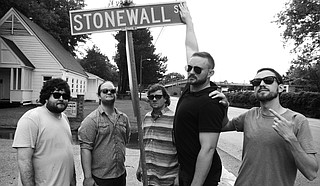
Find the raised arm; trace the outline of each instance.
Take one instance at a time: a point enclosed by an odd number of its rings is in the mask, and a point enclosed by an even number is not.
[[[185,39],[186,52],[187,62],[189,61],[193,53],[198,52],[199,50],[197,41],[191,16],[187,6],[186,3],[182,3],[179,5],[180,9],[180,15],[182,20],[186,25],[186,41]]]

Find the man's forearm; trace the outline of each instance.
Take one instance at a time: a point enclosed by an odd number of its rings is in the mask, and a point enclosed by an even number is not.
[[[299,142],[296,137],[291,137],[287,142],[290,146],[291,151],[295,160],[297,166],[300,172],[308,179],[312,181],[313,180],[317,177],[317,173],[319,166],[318,168],[318,163],[314,154],[307,154],[302,148]]]
[[[91,178],[92,176],[91,168],[91,164],[92,158],[91,151],[87,149],[81,149],[81,161],[82,167],[84,174],[84,178]]]
[[[34,170],[31,158],[30,160],[18,160],[18,164],[20,173],[21,181],[24,186],[33,186],[35,185]]]
[[[205,150],[207,149],[201,149],[199,153],[197,158],[195,172],[191,186],[198,186],[203,185],[203,184],[206,179],[212,164],[213,157],[215,150],[216,149],[211,149]]]

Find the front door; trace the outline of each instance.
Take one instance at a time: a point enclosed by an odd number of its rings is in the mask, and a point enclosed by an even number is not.
[[[0,69],[0,100],[9,100],[10,98],[10,69],[2,68],[4,69]]]

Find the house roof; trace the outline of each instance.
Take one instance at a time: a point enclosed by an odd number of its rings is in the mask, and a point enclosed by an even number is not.
[[[103,79],[98,76],[88,72],[85,73],[87,74],[89,79],[98,79],[102,81],[104,81],[104,79]]]
[[[3,40],[11,49],[19,58],[26,66],[33,68],[35,68],[34,66],[29,60],[16,45],[13,41],[10,40],[0,36]]]
[[[57,60],[64,68],[81,74],[87,76],[79,62],[58,42],[55,38],[36,24],[30,20],[25,16],[17,10],[14,7],[13,9],[18,15],[29,27],[41,41],[48,49],[54,56]]]

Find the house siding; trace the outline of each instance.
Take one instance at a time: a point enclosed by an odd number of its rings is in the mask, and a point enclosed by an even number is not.
[[[35,68],[44,69],[48,69],[46,70],[52,69],[56,70],[57,69],[61,69],[62,67],[44,47],[37,39],[36,37],[32,36],[17,36],[13,37],[6,37],[9,39],[13,41],[35,67]]]

